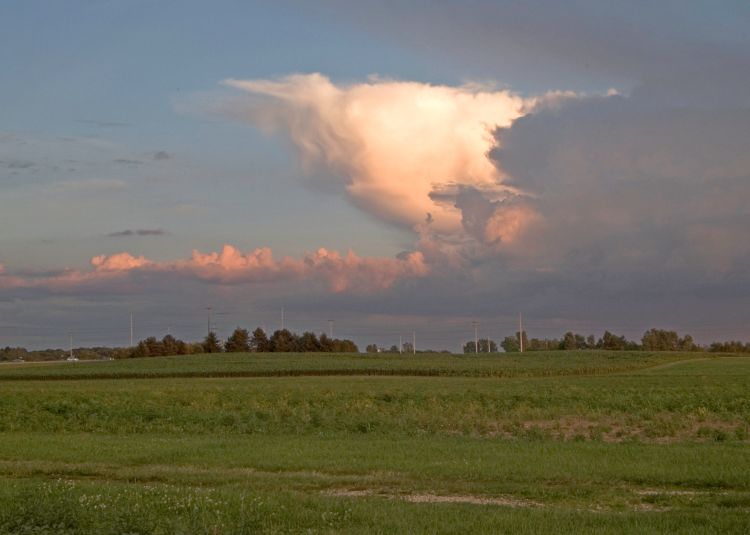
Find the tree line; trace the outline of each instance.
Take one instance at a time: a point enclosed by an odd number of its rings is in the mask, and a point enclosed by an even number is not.
[[[599,349],[597,350],[691,351],[730,352],[750,352],[750,343],[734,342],[716,342],[706,346],[697,345],[692,336],[688,334],[681,336],[675,331],[652,328],[644,333],[639,343],[607,331],[598,339],[592,334],[587,336],[569,331],[560,338],[528,338],[526,331],[520,333],[516,331],[515,336],[507,336],[499,343],[505,353],[519,352],[522,340],[524,351],[584,350]],[[497,346],[494,341],[481,338],[478,342],[478,352],[497,352]],[[463,347],[464,353],[472,353],[476,351],[477,343],[473,340],[465,343]]]
[[[316,335],[315,333],[307,331],[300,335],[287,329],[281,329],[274,331],[270,338],[262,328],[258,327],[251,333],[246,329],[237,327],[224,342],[213,331],[209,332],[202,342],[194,343],[187,343],[168,335],[161,340],[151,337],[141,341],[130,351],[127,357],[132,358],[155,356],[181,355],[194,353],[247,352],[338,352],[342,353],[359,352],[357,345],[352,340],[332,338],[325,334]]]
[[[113,359],[226,352],[330,352],[353,353],[360,352],[357,346],[352,340],[331,338],[325,334],[317,335],[311,332],[305,332],[299,335],[286,329],[274,331],[270,337],[259,327],[251,333],[239,327],[225,340],[220,340],[212,331],[201,342],[185,342],[168,334],[160,340],[155,337],[149,337],[141,341],[134,347],[81,347],[72,349],[74,354],[80,360]],[[650,328],[641,338],[640,343],[606,331],[599,339],[592,335],[586,336],[568,331],[560,338],[528,338],[526,331],[522,333],[524,351],[587,350],[700,351],[728,353],[750,353],[750,343],[739,341],[714,342],[706,346],[697,345],[691,335],[680,336],[674,331]],[[0,361],[40,361],[65,360],[69,355],[69,350],[59,349],[29,350],[24,347],[0,347]],[[399,353],[410,354],[414,351],[411,343],[405,342],[400,350],[395,344],[387,348],[371,344],[365,348],[368,353]],[[506,354],[520,351],[519,334],[517,330],[514,336],[507,336],[500,342],[499,346]],[[479,353],[498,352],[498,344],[494,340],[483,338],[478,340]],[[475,353],[475,340],[469,340],[463,346],[463,353]],[[441,352],[450,353],[446,350],[440,351],[424,350],[417,353]]]

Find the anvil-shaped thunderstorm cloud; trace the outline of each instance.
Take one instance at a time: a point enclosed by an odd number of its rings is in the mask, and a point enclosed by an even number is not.
[[[365,83],[337,86],[322,74],[291,75],[278,80],[228,80],[224,83],[249,93],[246,98],[228,100],[221,109],[224,113],[270,131],[286,133],[308,167],[322,167],[330,180],[344,189],[353,203],[384,221],[453,240],[472,235],[481,242],[513,241],[533,217],[532,209],[519,201],[518,191],[504,184],[505,177],[487,155],[496,144],[494,130],[508,126],[536,103],[536,99],[524,99],[508,91],[475,85],[454,87],[375,79]],[[485,197],[497,202],[479,225],[475,218],[469,225],[457,199],[465,189],[478,190]]]

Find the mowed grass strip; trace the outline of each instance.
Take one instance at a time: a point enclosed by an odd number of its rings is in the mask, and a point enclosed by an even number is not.
[[[451,437],[325,437],[295,436],[213,437],[0,434],[0,481],[9,499],[0,503],[0,515],[18,523],[17,499],[30,503],[34,519],[64,517],[79,531],[92,519],[69,498],[104,507],[103,518],[126,511],[135,518],[112,518],[110,524],[139,521],[138,511],[154,522],[157,517],[178,526],[184,513],[179,503],[191,503],[191,514],[209,521],[198,533],[235,533],[249,514],[261,531],[308,529],[315,531],[386,531],[390,528],[411,532],[450,532],[472,526],[479,532],[491,532],[499,526],[530,532],[546,527],[554,532],[580,532],[581,526],[631,530],[638,526],[656,532],[667,527],[698,533],[712,527],[739,533],[746,528],[750,511],[750,455],[746,448],[726,443],[663,445],[508,441]],[[240,504],[257,502],[270,505],[243,510]],[[408,514],[404,519],[388,521],[387,514]],[[694,519],[699,530],[680,521],[685,517]],[[549,524],[555,519],[567,519],[563,528]],[[432,524],[430,518],[444,519],[446,524]],[[340,517],[334,512],[351,511]]]
[[[628,371],[686,359],[709,358],[709,354],[691,353],[618,352],[607,351],[556,351],[513,354],[450,355],[441,353],[410,355],[375,354],[371,355],[347,354],[242,353],[126,359],[114,361],[35,363],[7,363],[0,366],[0,381],[19,380],[56,380],[85,378],[98,379],[128,379],[166,377],[259,377],[321,375],[377,375],[507,377],[605,374]]]
[[[368,534],[415,533],[443,534],[464,533],[490,534],[503,533],[535,534],[540,533],[566,533],[637,534],[662,533],[700,534],[709,533],[747,533],[747,514],[729,509],[707,507],[670,510],[648,504],[649,508],[636,511],[583,510],[562,508],[503,507],[450,502],[418,503],[382,497],[368,497],[356,499],[298,493],[289,491],[267,492],[244,488],[200,488],[158,484],[143,485],[115,482],[104,484],[94,482],[25,480],[5,482],[0,487],[0,534],[119,535],[126,533],[155,534],[326,533]]]

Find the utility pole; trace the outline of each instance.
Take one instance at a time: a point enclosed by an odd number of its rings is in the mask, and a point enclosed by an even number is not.
[[[478,354],[478,322],[476,321],[471,322],[473,323],[475,334],[475,354]]]
[[[413,353],[415,356],[416,352],[416,333],[417,332],[413,331]]]
[[[523,344],[523,336],[522,317],[522,313],[519,312],[519,340],[520,352],[522,353],[524,349]]]
[[[211,313],[212,307],[210,306],[206,307],[207,313],[207,336],[210,336],[211,332]]]
[[[403,339],[402,341],[403,336],[401,334],[399,337],[399,353],[402,354],[403,352]]]
[[[68,332],[69,336],[69,360],[73,360],[74,359],[73,350],[73,334]]]
[[[332,340],[333,338],[333,330],[334,320],[330,319],[328,320],[329,328],[329,336]]]
[[[134,331],[133,330],[133,314],[131,311],[130,316],[130,346],[132,349],[134,341],[133,340],[134,336],[133,335]]]

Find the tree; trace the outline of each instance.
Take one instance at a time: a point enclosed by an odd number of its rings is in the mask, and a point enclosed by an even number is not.
[[[498,349],[495,341],[484,338],[486,339],[479,339],[476,344],[474,340],[469,341],[464,344],[463,349],[463,353],[468,354],[475,353],[475,349],[477,349],[479,353],[496,352]]]
[[[333,341],[329,336],[322,332],[319,338],[320,351],[325,352],[331,352],[334,350]]]
[[[479,339],[478,344],[479,342],[479,353],[497,352],[498,348],[496,342],[490,339]]]
[[[625,350],[628,343],[624,336],[617,336],[610,332],[605,330],[604,334],[597,344],[598,348],[606,350]]]
[[[270,351],[270,344],[267,336],[265,332],[262,328],[259,327],[254,330],[252,334],[252,338],[250,342],[250,350],[257,352],[266,352]]]
[[[297,351],[302,352],[316,352],[320,351],[320,344],[318,339],[314,332],[304,332],[301,336],[297,338]]]
[[[163,350],[163,354],[166,356],[175,355],[179,354],[178,349],[178,342],[172,335],[168,334],[163,337],[161,342]]]
[[[387,352],[390,353],[400,353],[399,348],[394,344],[389,348]]]
[[[203,352],[208,353],[220,353],[222,350],[221,344],[218,338],[215,333],[212,331],[207,334],[202,344],[202,348]]]
[[[274,332],[270,339],[270,350],[274,352],[292,352],[295,348],[296,337],[287,329],[281,329]]]
[[[679,347],[679,339],[678,334],[674,331],[670,331],[652,328],[643,335],[642,340],[642,346],[644,350],[653,351],[676,351]]]
[[[412,343],[410,342],[404,342],[402,348],[402,352],[406,354],[412,354],[414,351],[414,347]]]
[[[147,346],[148,350],[148,356],[163,356],[165,355],[163,343],[158,340],[154,337],[148,337],[142,342]]]
[[[366,352],[369,353],[376,353],[378,352],[378,348],[376,344],[370,344],[366,346]]]
[[[691,335],[687,334],[679,340],[678,344],[680,351],[695,351],[699,349],[699,348],[695,343]]]
[[[359,351],[357,345],[352,341],[348,339],[333,339],[333,351],[339,353],[358,353]]]
[[[227,340],[225,344],[225,352],[248,352],[250,349],[250,340],[248,330],[237,327]]]
[[[501,346],[506,353],[518,352],[519,348],[518,337],[508,336],[503,339]]]
[[[577,337],[571,332],[569,331],[564,334],[563,340],[561,344],[561,349],[566,350],[575,350],[579,348]]]

